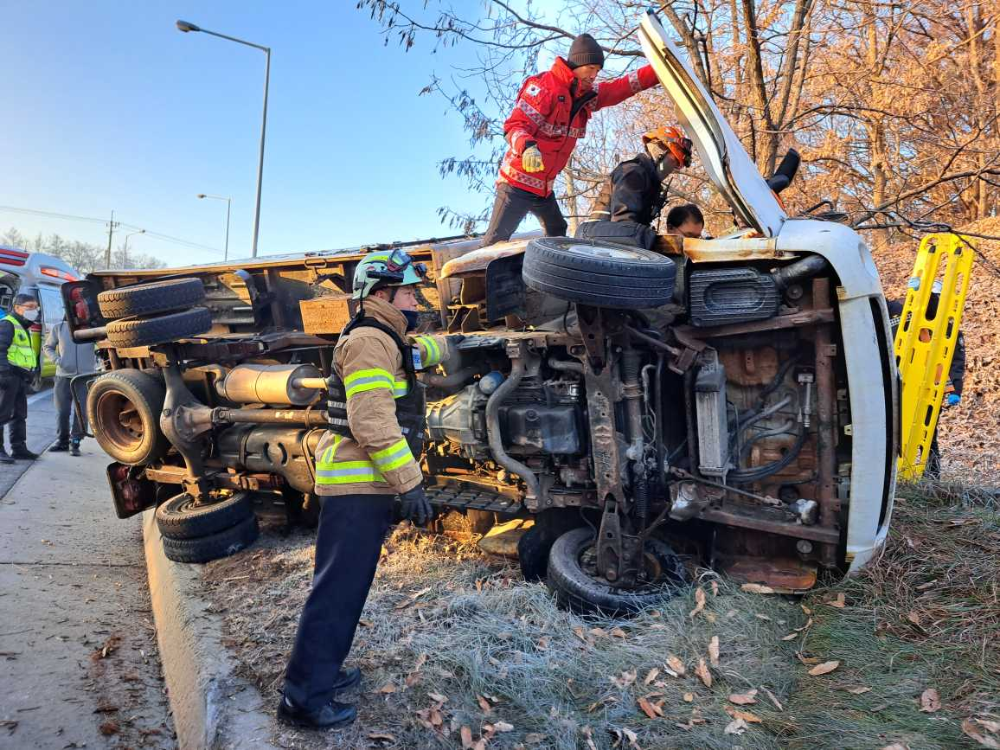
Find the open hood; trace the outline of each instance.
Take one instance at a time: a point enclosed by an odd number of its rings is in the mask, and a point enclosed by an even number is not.
[[[674,101],[680,120],[694,144],[706,171],[718,190],[729,202],[739,220],[768,238],[777,235],[787,215],[733,131],[702,84],[684,61],[656,15],[650,10],[641,23],[639,34],[644,53],[667,93]]]

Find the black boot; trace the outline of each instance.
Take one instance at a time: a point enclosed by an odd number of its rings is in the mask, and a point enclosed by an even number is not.
[[[35,461],[40,455],[31,451],[24,445],[12,446],[11,456],[13,459]]]
[[[49,448],[49,452],[65,452],[69,450],[69,446],[68,442],[62,442],[58,441]]]
[[[13,464],[14,460],[5,450],[4,446],[0,445],[0,464]]]
[[[353,722],[356,718],[357,713],[356,708],[352,705],[332,701],[313,711],[309,711],[300,708],[283,696],[277,710],[277,717],[280,722],[294,726],[311,729],[330,729],[345,726]]]
[[[71,456],[78,457],[81,455],[80,449],[80,445],[79,441],[73,441],[70,445],[69,450]]]

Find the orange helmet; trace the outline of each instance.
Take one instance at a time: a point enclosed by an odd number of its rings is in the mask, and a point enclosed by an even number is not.
[[[642,137],[643,145],[648,148],[649,144],[655,143],[671,154],[679,166],[687,167],[691,165],[692,151],[692,141],[685,136],[682,130],[676,127],[661,127],[645,132]]]

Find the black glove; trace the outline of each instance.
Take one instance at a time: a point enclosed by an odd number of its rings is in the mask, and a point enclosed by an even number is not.
[[[421,525],[433,518],[433,510],[421,485],[418,485],[399,496],[402,502],[402,515],[404,519],[410,520],[416,524]]]

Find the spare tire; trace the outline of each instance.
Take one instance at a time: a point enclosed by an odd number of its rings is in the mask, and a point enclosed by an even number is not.
[[[616,588],[590,570],[594,562],[594,531],[589,527],[581,527],[567,532],[558,538],[550,551],[546,583],[555,596],[559,605],[578,613],[599,613],[607,615],[630,614],[650,606],[659,604],[677,594],[688,578],[683,563],[674,551],[662,540],[651,538],[646,541],[644,555],[646,579],[633,589]]]
[[[193,278],[170,279],[114,289],[98,293],[97,300],[102,316],[109,321],[127,317],[143,316],[189,309],[205,299],[205,289],[201,280]]]
[[[113,346],[123,348],[146,346],[167,343],[205,333],[212,328],[212,320],[210,311],[202,307],[196,307],[188,310],[145,319],[129,319],[119,320],[109,323],[107,327],[107,338]]]
[[[173,561],[188,563],[203,563],[232,555],[252,544],[259,534],[258,522],[255,515],[251,515],[236,525],[219,533],[191,539],[172,539],[168,537],[162,537],[163,549],[167,558]]]
[[[522,275],[526,285],[538,291],[564,300],[597,307],[625,309],[647,309],[668,304],[672,300],[676,275],[676,265],[671,259],[649,250],[603,242],[590,242],[567,238],[542,238],[530,241],[524,255]]]
[[[216,502],[197,504],[189,493],[182,493],[171,498],[157,507],[155,514],[158,527],[162,536],[174,539],[188,539],[207,536],[224,531],[236,525],[253,514],[252,496],[248,493],[239,492]]]
[[[162,380],[135,369],[122,369],[100,375],[92,382],[87,395],[87,416],[92,431],[100,447],[115,460],[128,465],[144,465],[159,459],[167,452],[170,444],[160,429],[159,420],[163,407],[166,391]]]

